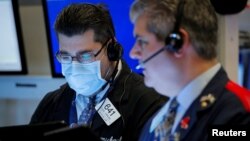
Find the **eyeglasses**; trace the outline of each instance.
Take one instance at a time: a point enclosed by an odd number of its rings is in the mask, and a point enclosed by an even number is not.
[[[136,37],[136,43],[140,48],[141,49],[143,50],[146,44],[147,45],[150,43],[148,41],[140,37]]]
[[[76,54],[76,56],[72,56],[66,53],[65,53],[58,51],[57,50],[56,56],[57,60],[61,63],[64,64],[68,64],[72,63],[72,62],[74,58],[79,62],[84,64],[93,62],[97,59],[96,58],[101,52],[104,47],[103,45],[101,48],[101,49],[98,50],[97,53],[89,52],[81,52]]]

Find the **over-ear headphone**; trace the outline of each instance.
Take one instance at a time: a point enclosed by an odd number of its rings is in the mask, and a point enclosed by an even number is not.
[[[176,21],[174,25],[173,31],[169,34],[168,35],[165,39],[165,46],[157,51],[147,58],[141,62],[140,63],[140,64],[136,66],[136,69],[140,69],[143,68],[143,65],[150,60],[160,53],[165,50],[167,50],[171,52],[178,52],[182,46],[183,42],[182,35],[180,31],[179,30],[182,16],[184,7],[184,0],[180,0],[180,1],[177,7],[176,16]]]
[[[110,61],[118,61],[122,56],[123,52],[123,48],[122,48],[121,44],[116,41],[114,41],[110,42],[107,46],[107,55]]]
[[[180,1],[177,8],[176,15],[176,20],[175,22],[173,31],[165,38],[165,44],[167,48],[167,50],[171,51],[172,52],[178,52],[182,46],[183,43],[182,34],[179,30],[181,21],[182,20],[182,16],[185,2],[185,0],[180,0]]]
[[[121,59],[123,53],[123,49],[121,45],[121,44],[114,39],[114,35],[111,29],[109,29],[109,30],[111,37],[111,43],[110,41],[107,45],[107,55],[109,60],[112,61],[119,61],[117,60]]]

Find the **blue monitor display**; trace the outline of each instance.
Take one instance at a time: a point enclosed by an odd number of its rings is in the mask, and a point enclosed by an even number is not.
[[[121,0],[123,1],[117,0],[47,0],[43,1],[43,6],[45,18],[46,27],[49,47],[51,62],[52,76],[55,77],[62,77],[61,72],[61,67],[60,63],[56,60],[55,53],[58,51],[59,47],[58,41],[54,29],[54,25],[56,17],[62,9],[71,3],[85,2],[87,3],[96,4],[101,3],[106,5],[110,12],[114,23],[116,33],[116,37],[118,41],[122,45],[124,50],[123,59],[125,59],[128,64],[132,70],[138,73],[142,73],[135,69],[135,68],[138,63],[136,60],[132,60],[129,56],[129,52],[133,45],[135,40],[133,36],[133,26],[129,19],[129,10],[130,6],[133,1],[134,0]]]
[[[246,46],[241,46],[239,52],[239,67],[238,71],[239,83],[246,88],[250,89],[250,47]]]

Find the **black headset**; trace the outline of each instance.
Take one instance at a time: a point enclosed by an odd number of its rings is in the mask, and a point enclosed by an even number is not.
[[[179,30],[181,21],[182,20],[182,16],[184,8],[185,0],[180,0],[180,1],[177,8],[176,15],[176,22],[175,22],[173,31],[165,38],[165,43],[167,50],[171,51],[172,52],[178,52],[182,46],[183,42],[182,34]]]
[[[123,53],[123,49],[120,43],[115,40],[114,37],[114,33],[113,35],[111,31],[111,37],[112,35],[111,40],[112,38],[111,43],[110,41],[107,45],[107,55],[109,60],[112,61],[117,61],[121,59]]]
[[[109,39],[103,44],[106,45],[107,49],[107,55],[109,60],[112,61],[116,61],[120,60],[123,54],[123,49],[120,43],[117,42],[114,38],[114,30],[112,20],[111,21],[111,26],[110,24],[109,29],[107,29],[110,36],[111,40],[111,41],[109,41],[110,39]],[[88,5],[93,7],[101,13],[104,11],[99,7],[93,4],[89,3],[85,3],[85,5]],[[110,16],[110,13],[109,14]]]

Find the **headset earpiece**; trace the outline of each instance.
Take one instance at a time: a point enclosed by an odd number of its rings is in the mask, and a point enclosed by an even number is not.
[[[171,32],[165,40],[165,42],[167,49],[168,50],[172,52],[178,52],[182,46],[183,42],[182,35],[180,32],[172,32],[172,34]]]
[[[165,44],[167,48],[167,50],[171,51],[172,52],[178,52],[181,48],[183,44],[183,38],[182,33],[178,30],[180,30],[180,25],[182,20],[182,16],[184,9],[185,0],[180,0],[180,1],[177,7],[176,16],[176,22],[174,23],[174,27],[172,32],[167,36],[165,40]]]
[[[117,61],[121,58],[123,53],[123,49],[121,45],[119,45],[121,44],[115,41],[113,39],[112,42],[110,42],[107,46],[107,55],[110,61]]]

